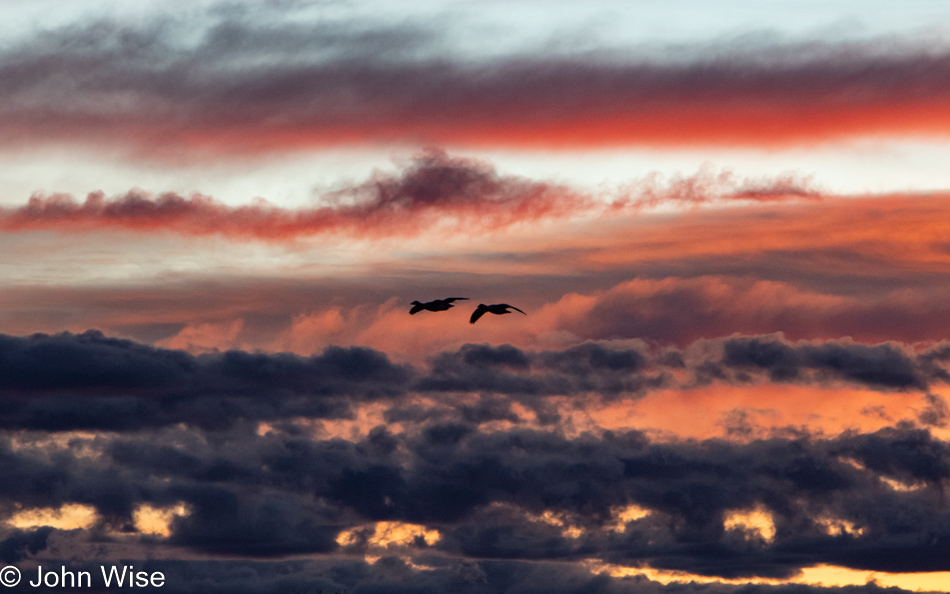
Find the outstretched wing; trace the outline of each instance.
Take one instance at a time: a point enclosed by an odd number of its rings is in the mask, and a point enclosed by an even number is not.
[[[518,308],[507,304],[504,304],[505,307],[508,308],[512,309],[521,313],[524,315],[526,315],[527,314]]]
[[[488,310],[481,306],[475,310],[472,315],[470,319],[470,323],[473,324]]]
[[[458,300],[466,300],[470,298],[455,297],[451,297],[451,298],[442,299],[441,301],[448,303],[451,303]]]

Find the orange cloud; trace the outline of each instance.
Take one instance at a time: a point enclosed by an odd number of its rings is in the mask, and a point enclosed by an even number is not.
[[[720,437],[741,440],[764,438],[776,433],[788,436],[800,431],[829,436],[837,435],[845,431],[870,432],[894,425],[901,420],[913,420],[918,412],[926,407],[926,400],[918,393],[885,393],[839,386],[827,387],[763,384],[744,386],[713,384],[692,389],[658,390],[636,400],[623,400],[572,412],[566,412],[578,428],[618,430],[629,429],[647,430],[678,439],[705,439]]]
[[[851,337],[864,342],[941,340],[950,334],[950,283],[945,274],[950,261],[950,199],[935,195],[844,198],[635,217],[624,211],[597,219],[558,220],[519,232],[438,240],[429,235],[391,245],[368,242],[346,267],[331,270],[315,260],[300,264],[301,249],[285,260],[276,250],[247,278],[176,276],[137,285],[99,286],[50,277],[50,285],[12,286],[0,293],[0,331],[11,333],[83,331],[89,328],[185,348],[261,348],[310,354],[330,344],[365,345],[415,357],[468,343],[506,343],[534,349],[558,348],[587,339],[641,338],[684,345],[702,337],[783,332],[792,340]],[[528,317],[485,318],[473,327],[465,319],[477,303],[508,302],[528,312]],[[450,312],[408,315],[409,302],[449,296],[471,297]],[[659,187],[677,188],[680,196],[705,196],[706,181],[686,179]],[[195,240],[189,259],[228,258],[227,251]],[[232,268],[243,264],[238,260],[214,260]],[[408,184],[414,174],[386,180]],[[128,258],[125,244],[113,247]]]
[[[244,325],[244,319],[238,319],[218,324],[208,323],[185,327],[175,335],[169,338],[156,342],[156,345],[164,348],[184,350],[194,353],[199,353],[217,350],[225,350],[239,347],[237,339]]]

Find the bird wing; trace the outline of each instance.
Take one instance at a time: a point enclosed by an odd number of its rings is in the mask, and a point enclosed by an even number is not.
[[[441,301],[448,303],[455,302],[453,301],[460,300],[466,300],[470,298],[455,297],[450,298],[442,299]]]
[[[508,308],[512,309],[521,313],[524,315],[526,315],[527,314],[518,308],[507,304],[504,304],[505,307]]]
[[[474,311],[470,319],[470,323],[473,324],[488,310],[482,307],[480,307]]]

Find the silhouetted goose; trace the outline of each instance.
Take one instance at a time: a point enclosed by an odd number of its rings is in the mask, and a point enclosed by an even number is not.
[[[474,324],[483,314],[488,313],[499,315],[511,313],[509,309],[514,310],[526,315],[523,311],[511,305],[502,303],[503,304],[493,304],[491,305],[479,304],[477,308],[470,318],[470,323]]]
[[[409,313],[412,315],[424,310],[436,312],[448,310],[454,306],[453,302],[459,300],[467,300],[468,298],[451,297],[453,298],[440,299],[424,303],[417,301],[412,302],[413,307],[411,309]]]

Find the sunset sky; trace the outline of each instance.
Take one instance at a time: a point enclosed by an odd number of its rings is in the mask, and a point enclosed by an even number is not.
[[[808,594],[950,590],[950,3],[935,1],[412,1],[0,0],[0,567],[87,570],[120,563],[167,576],[164,591],[187,593],[389,593]],[[408,314],[412,301],[465,296],[449,311]],[[527,313],[468,320],[478,304],[512,304]]]

